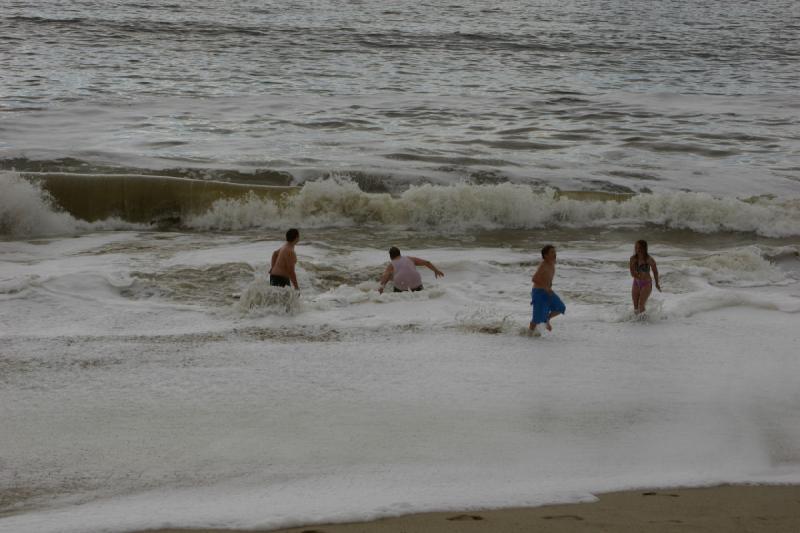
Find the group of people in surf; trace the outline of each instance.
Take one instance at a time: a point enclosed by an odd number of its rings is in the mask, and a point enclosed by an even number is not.
[[[532,277],[531,304],[533,308],[532,318],[529,324],[529,332],[536,337],[542,334],[538,327],[542,323],[548,331],[552,330],[551,319],[566,312],[566,306],[552,288],[557,254],[554,245],[548,244],[541,249],[542,260]],[[423,266],[431,270],[438,279],[445,274],[429,261],[414,256],[403,256],[398,247],[392,246],[389,250],[389,261],[380,279],[378,291],[382,294],[385,287],[391,279],[394,292],[419,291],[423,290],[422,278],[416,267]],[[635,250],[629,261],[629,268],[633,281],[631,292],[635,314],[644,314],[654,283],[657,290],[661,291],[659,274],[655,260],[649,255],[647,242],[639,239],[635,244]],[[291,286],[299,290],[295,269],[297,259],[295,248],[300,238],[299,230],[292,228],[286,232],[286,243],[272,254],[270,271],[270,285],[278,287]]]
[[[529,327],[531,334],[538,337],[541,333],[537,328],[539,324],[543,324],[548,331],[553,330],[549,320],[566,312],[566,306],[559,297],[552,289],[557,254],[554,246],[549,244],[541,249],[542,260],[532,277],[533,288],[531,293],[533,310],[533,314]],[[638,240],[635,244],[634,254],[629,259],[629,270],[633,280],[631,294],[635,314],[640,315],[646,311],[646,303],[652,292],[653,284],[661,293],[660,278],[655,260],[648,254],[648,243],[644,240]]]

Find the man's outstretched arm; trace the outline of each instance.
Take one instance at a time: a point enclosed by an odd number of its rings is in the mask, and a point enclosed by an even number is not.
[[[443,277],[444,273],[437,268],[429,261],[420,258],[414,257],[410,257],[416,266],[424,266],[428,268],[434,272],[436,278]]]

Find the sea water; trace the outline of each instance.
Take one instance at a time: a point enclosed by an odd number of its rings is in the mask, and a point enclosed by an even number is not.
[[[800,282],[800,155],[797,134],[797,6],[791,2],[559,2],[441,3],[319,2],[288,5],[265,2],[2,2],[0,6],[0,165],[0,532],[120,531],[172,526],[263,528],[365,519],[420,511],[470,509],[590,500],[602,490],[730,482],[800,482]],[[530,278],[547,242],[559,250],[554,287],[568,307],[541,338],[529,338]],[[444,279],[422,268],[424,292],[377,293],[391,245],[435,263]],[[664,292],[653,291],[645,317],[632,313],[628,261],[637,239],[648,239]],[[291,225],[300,228],[298,292],[268,286],[267,261]]]

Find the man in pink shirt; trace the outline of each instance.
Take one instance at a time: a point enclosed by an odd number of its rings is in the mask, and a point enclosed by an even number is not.
[[[393,282],[395,292],[414,291],[419,291],[423,289],[421,276],[415,267],[419,266],[425,266],[434,272],[436,278],[443,277],[444,273],[439,270],[430,262],[416,257],[406,256],[401,256],[400,250],[396,247],[390,247],[389,254],[391,261],[387,266],[381,278],[380,283],[379,292],[382,294],[386,284],[391,278]]]

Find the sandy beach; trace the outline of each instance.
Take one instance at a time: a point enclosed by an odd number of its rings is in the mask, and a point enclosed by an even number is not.
[[[482,511],[423,513],[361,523],[325,524],[276,530],[269,533],[454,533],[466,532],[517,533],[537,531],[572,533],[596,531],[669,533],[690,531],[697,532],[778,532],[795,533],[800,530],[800,485],[726,485],[717,487],[678,489],[641,490],[601,494],[597,502]],[[213,529],[165,529],[146,533],[233,533],[235,530]]]

